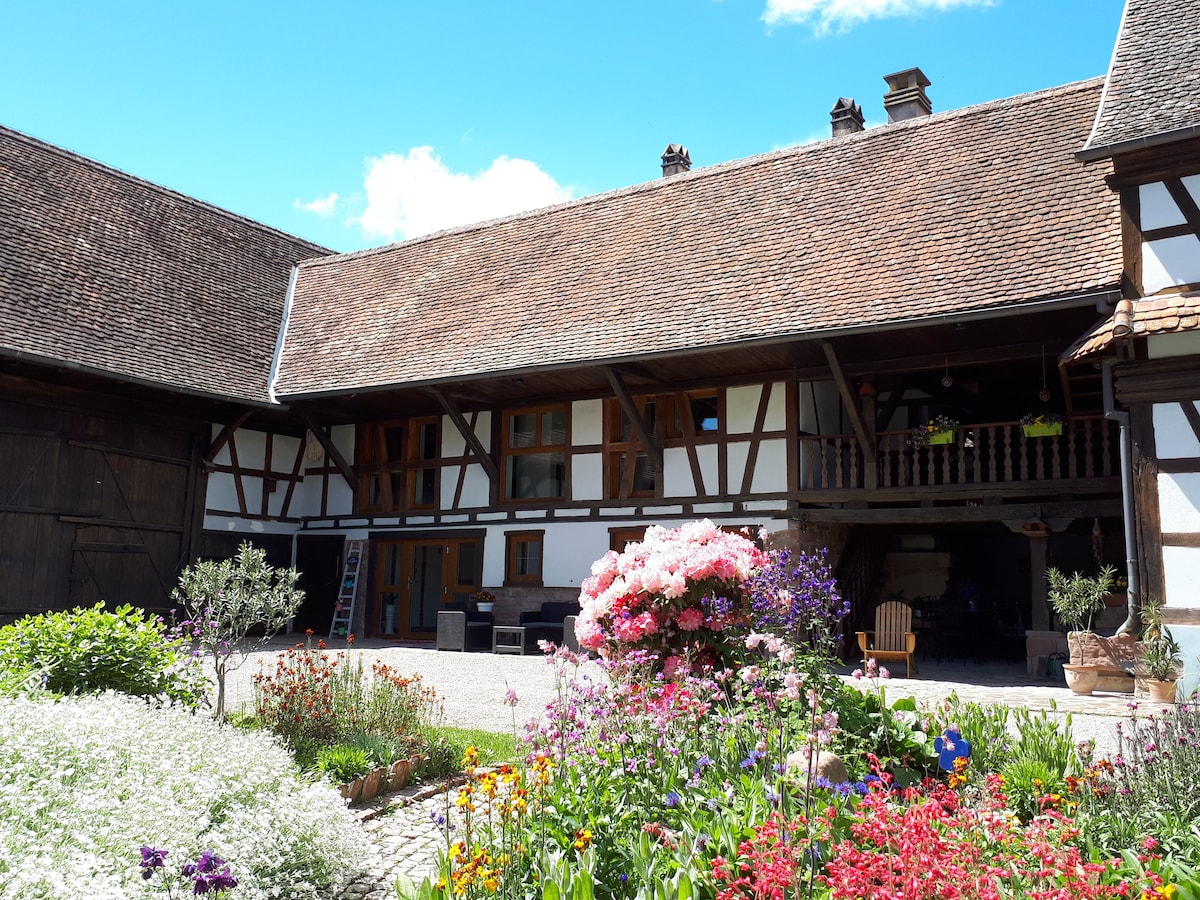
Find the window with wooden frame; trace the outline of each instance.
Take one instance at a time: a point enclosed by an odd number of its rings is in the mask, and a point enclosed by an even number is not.
[[[660,450],[664,447],[692,447],[705,443],[712,443],[724,438],[725,398],[723,389],[702,391],[641,395],[632,399]],[[605,406],[605,474],[606,496],[615,499],[660,496],[659,479],[646,450],[617,399],[609,399]]]
[[[605,419],[605,477],[608,496],[613,498],[652,497],[657,493],[658,475],[633,425],[617,400],[613,399],[606,402]],[[661,407],[657,398],[653,396],[633,397],[636,407],[652,436],[657,439],[658,412]]]
[[[505,411],[502,424],[503,494],[505,500],[566,499],[568,495],[568,407],[564,405]]]
[[[544,531],[506,532],[506,557],[505,586],[543,586]]]
[[[402,512],[415,509],[437,508],[440,466],[440,417],[430,417],[397,422],[369,423],[358,426],[356,441],[356,463],[360,476],[358,502],[359,512]]]
[[[629,544],[644,541],[646,526],[629,526],[627,527],[614,527],[609,529],[610,537],[610,549],[618,553],[623,552]]]

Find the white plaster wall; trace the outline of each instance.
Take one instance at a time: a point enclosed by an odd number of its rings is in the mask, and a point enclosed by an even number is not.
[[[345,516],[353,513],[353,492],[339,472],[330,475],[328,510],[329,516]],[[346,459],[350,461],[354,460],[355,444],[355,427],[352,425],[334,426],[330,433],[334,444]]]
[[[206,515],[204,519],[204,530],[223,531],[252,534],[295,534],[299,529],[299,524],[258,520],[250,520],[235,516],[222,516]]]
[[[1142,243],[1143,267],[1143,290],[1148,296],[1168,287],[1200,281],[1200,239],[1192,234]]]
[[[1200,599],[1196,587],[1200,582],[1200,548],[1171,546],[1164,546],[1162,550],[1165,587],[1164,605],[1168,608],[1194,608],[1200,605]]]
[[[726,392],[726,413],[727,417],[726,430],[728,434],[738,434],[752,432],[763,387],[759,385],[749,385],[728,388]]]
[[[1186,224],[1186,218],[1179,209],[1162,182],[1149,183],[1139,187],[1141,214],[1141,227],[1143,231]]]
[[[668,497],[688,497],[695,496],[700,493],[699,486],[695,485],[686,448],[668,448],[663,450],[663,496]]]
[[[703,488],[708,495],[717,493],[719,485],[719,454],[718,447],[712,444],[697,446],[696,451],[701,475],[704,482]]]
[[[1153,359],[1194,355],[1200,355],[1200,331],[1190,331],[1181,333],[1150,336],[1147,342],[1148,358]]]
[[[234,436],[240,468],[261,469],[265,464],[265,456],[266,434],[262,432],[239,429]]]
[[[787,491],[787,441],[780,439],[778,440],[764,440],[760,445],[751,487],[752,493],[771,493]]]
[[[479,463],[471,463],[467,467],[460,504],[463,508],[484,507],[489,506],[490,498],[490,482],[486,472]]]
[[[766,431],[786,429],[785,387],[781,382],[765,385],[753,385],[728,388],[726,392],[727,434],[740,434],[752,432],[762,391],[770,390],[764,427]]]
[[[1178,696],[1187,697],[1200,686],[1200,662],[1197,658],[1200,653],[1200,626],[1176,625],[1170,625],[1170,630],[1180,646],[1180,650],[1185,664],[1184,673],[1177,684]]]
[[[1178,403],[1155,404],[1153,408],[1153,418],[1156,452],[1160,459],[1177,458],[1188,458],[1200,456],[1200,445],[1183,412]]]
[[[238,502],[234,477],[230,474],[222,472],[210,472],[207,479],[206,500],[206,509],[215,509],[233,511],[238,510]]]
[[[748,459],[750,443],[744,441],[730,442],[727,447],[727,484],[730,494],[740,493],[742,482]]]
[[[1157,485],[1159,498],[1161,531],[1165,533],[1200,533],[1200,474],[1194,473],[1185,474],[1158,474]]]
[[[443,416],[441,422],[441,457],[446,458],[460,457],[467,454],[466,443],[456,426],[449,416]],[[485,450],[490,450],[491,436],[491,411],[480,411],[473,431]],[[469,422],[471,416],[467,415],[465,419]]]
[[[571,409],[571,446],[591,445],[600,444],[603,439],[603,400],[598,400],[573,401]]]
[[[603,499],[603,456],[599,453],[574,454],[571,459],[571,489],[570,498],[574,500],[594,500]]]

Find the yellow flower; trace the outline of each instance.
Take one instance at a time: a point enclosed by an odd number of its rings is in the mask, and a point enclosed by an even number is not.
[[[588,846],[592,843],[592,832],[586,828],[576,829],[574,836],[575,839],[573,845],[576,850],[581,851],[586,850]]]

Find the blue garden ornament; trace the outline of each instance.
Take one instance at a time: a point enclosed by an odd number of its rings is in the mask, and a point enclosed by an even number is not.
[[[935,738],[934,747],[938,754],[938,762],[941,769],[948,772],[954,772],[954,763],[957,758],[964,757],[969,758],[971,754],[971,747],[969,742],[962,738],[958,731],[948,728],[942,735]]]

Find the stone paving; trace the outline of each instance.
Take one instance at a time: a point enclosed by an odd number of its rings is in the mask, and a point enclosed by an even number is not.
[[[921,675],[882,682],[889,699],[913,695],[921,705],[937,703],[954,692],[963,700],[1054,711],[1052,715],[1073,717],[1073,732],[1077,738],[1094,740],[1102,753],[1111,750],[1115,740],[1114,724],[1130,711],[1131,695],[1096,693],[1090,696],[1074,695],[1063,685],[1026,675],[1024,663],[985,664],[921,661]],[[379,644],[356,651],[381,658],[404,671],[417,671],[445,699],[448,724],[496,730],[511,728],[513,712],[500,702],[510,684],[522,697],[522,721],[554,695],[553,673],[543,660],[530,657],[495,657],[490,654],[457,654]],[[438,850],[445,845],[445,836],[432,819],[452,805],[443,785],[413,786],[356,807],[360,824],[373,848],[372,864],[337,890],[339,900],[381,900],[394,897],[397,878],[415,884],[434,874]],[[853,682],[848,666],[842,677]]]

